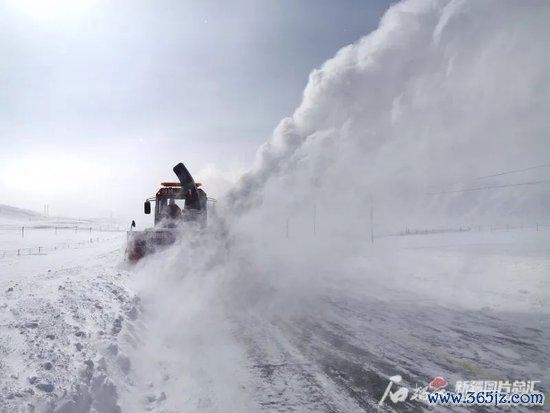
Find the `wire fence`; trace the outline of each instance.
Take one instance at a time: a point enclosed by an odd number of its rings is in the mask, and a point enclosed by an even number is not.
[[[529,230],[542,231],[543,229],[550,228],[550,224],[536,223],[531,225],[514,225],[510,224],[490,225],[466,225],[453,228],[444,228],[418,229],[406,228],[401,231],[377,236],[377,238],[385,236],[397,236],[422,235],[444,233],[476,232],[488,231],[490,232],[516,230]]]
[[[394,229],[381,230],[377,230],[377,226],[387,226],[387,222],[380,224],[376,222],[373,208],[371,203],[369,214],[366,213],[363,219],[355,225],[356,229],[365,235],[365,239],[369,239],[372,244],[377,239],[389,237],[394,237],[450,233],[479,232],[490,232],[520,230],[529,230],[539,232],[550,228],[550,223],[544,222],[525,223],[521,224],[515,223],[482,224],[484,225],[470,223],[451,227],[405,227],[400,230],[396,230],[396,226],[392,225]],[[310,221],[307,217],[308,212],[302,213],[300,220],[295,216],[286,216],[281,222],[282,229],[281,233],[286,239],[299,238],[304,238],[304,236],[319,236],[335,234],[334,228],[323,224],[322,210],[320,214],[316,204],[312,204]],[[321,220],[317,219],[321,214]]]
[[[84,241],[61,243],[51,246],[41,246],[23,247],[15,249],[5,250],[0,250],[0,258],[5,258],[11,256],[38,255],[46,255],[51,252],[69,249],[77,249],[85,245],[110,241],[123,238],[119,236],[117,237],[103,238],[97,237]]]
[[[51,230],[56,234],[59,232],[67,231],[71,231],[76,233],[80,232],[87,231],[91,233],[92,231],[99,232],[126,232],[126,230],[120,229],[120,226],[114,227],[110,226],[106,227],[99,226],[89,226],[67,225],[58,225],[39,224],[35,225],[28,226],[22,225],[0,225],[0,231],[19,231],[22,237],[24,237],[26,231],[40,230],[42,231],[47,230]]]
[[[17,226],[12,225],[10,226],[0,226],[0,258],[29,255],[44,255],[56,251],[70,249],[75,249],[96,243],[108,242],[117,239],[122,239],[122,235],[126,231],[111,227],[100,227],[64,225],[51,225]],[[9,248],[2,248],[2,243]]]
[[[20,233],[10,237],[10,244],[14,244],[18,248],[0,249],[0,258],[12,256],[35,255],[42,255],[56,251],[80,247],[91,244],[111,241],[121,237],[122,233],[128,232],[117,227],[103,227],[60,225],[37,225],[35,226],[0,226],[0,232],[10,231],[16,231]],[[490,232],[516,230],[530,230],[538,232],[550,228],[550,223],[537,223],[526,225],[509,224],[463,225],[457,227],[439,228],[404,228],[400,231],[381,233],[376,232],[371,210],[371,218],[369,224],[368,232],[371,243],[378,239],[389,237],[395,237],[449,233],[480,232]],[[322,235],[323,227],[319,228],[317,221],[317,209],[314,205],[312,214],[311,231],[313,236]],[[38,232],[43,235],[48,233],[48,238],[40,241],[34,241],[32,245],[23,245],[17,246],[16,240],[28,242],[30,237]],[[284,233],[286,238],[293,238],[292,221],[287,217],[284,223]],[[61,236],[70,234],[80,236],[86,235],[86,239],[55,241],[56,236]],[[116,233],[118,236],[105,237],[109,233]]]

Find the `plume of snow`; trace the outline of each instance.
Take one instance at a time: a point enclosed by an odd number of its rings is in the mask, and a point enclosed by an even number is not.
[[[339,226],[349,219],[352,227],[367,215],[372,199],[380,228],[400,228],[410,223],[439,225],[483,220],[547,218],[550,210],[550,168],[536,168],[523,173],[509,174],[479,180],[481,176],[550,163],[550,54],[546,52],[549,35],[550,4],[542,1],[522,1],[408,0],[392,6],[384,16],[378,29],[353,44],[342,49],[319,69],[312,72],[300,105],[291,116],[282,120],[269,140],[259,149],[254,167],[229,195],[229,204],[239,212],[261,204],[265,218],[299,210],[298,204],[310,209],[313,203],[323,206],[328,220],[340,215]]]

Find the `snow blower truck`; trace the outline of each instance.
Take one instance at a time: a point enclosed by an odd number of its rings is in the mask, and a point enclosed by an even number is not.
[[[180,182],[162,182],[160,187],[155,196],[147,199],[144,204],[144,214],[151,214],[151,203],[154,202],[154,227],[139,231],[133,231],[136,222],[132,221],[131,229],[127,234],[126,258],[131,262],[136,262],[144,256],[155,252],[175,242],[179,233],[181,232],[183,223],[195,222],[202,228],[206,227],[207,213],[207,203],[208,199],[206,193],[200,188],[201,184],[195,182],[193,178],[183,163],[179,163],[173,169]]]

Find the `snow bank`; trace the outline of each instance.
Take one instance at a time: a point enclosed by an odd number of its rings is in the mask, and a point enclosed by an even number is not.
[[[47,254],[0,257],[0,407],[1,411],[74,412],[120,412],[118,385],[124,384],[129,367],[129,358],[117,349],[119,337],[128,334],[139,311],[139,300],[125,288],[127,273],[112,267],[118,262],[123,237],[85,247],[52,251]]]

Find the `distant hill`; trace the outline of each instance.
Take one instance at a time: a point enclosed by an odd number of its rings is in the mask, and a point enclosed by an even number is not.
[[[40,228],[75,226],[84,227],[88,227],[112,229],[117,229],[120,224],[116,219],[108,218],[74,218],[57,216],[47,217],[38,212],[26,209],[0,204],[0,227],[5,228],[10,228],[20,226]]]
[[[0,219],[15,220],[19,221],[24,220],[26,221],[31,220],[41,219],[42,215],[38,212],[26,209],[14,207],[6,205],[0,204]]]

